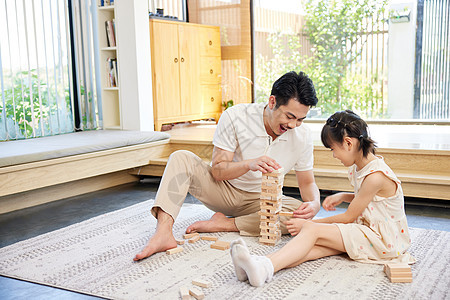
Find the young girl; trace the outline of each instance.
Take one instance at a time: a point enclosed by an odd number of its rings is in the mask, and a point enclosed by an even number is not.
[[[345,201],[350,203],[345,213],[320,219],[308,220],[294,218],[286,222],[289,233],[295,237],[281,249],[266,256],[250,255],[247,247],[241,238],[231,244],[231,254],[237,277],[242,281],[248,280],[252,286],[260,286],[271,279],[274,273],[282,269],[296,266],[304,262],[345,252],[351,259],[362,262],[383,264],[387,262],[395,262],[414,263],[415,259],[406,251],[410,245],[410,239],[404,207],[403,193],[399,180],[381,157],[375,155],[375,142],[368,136],[367,125],[358,115],[349,110],[334,113],[328,120],[321,131],[321,138],[324,146],[331,149],[333,156],[341,161],[344,166],[349,167],[348,176],[355,189],[355,193],[340,193],[329,196],[323,202],[322,206],[326,211],[335,210],[336,206]]]

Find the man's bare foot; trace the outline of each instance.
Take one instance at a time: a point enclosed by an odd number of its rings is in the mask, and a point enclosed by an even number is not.
[[[172,232],[172,227],[174,222],[173,218],[161,209],[157,207],[157,218],[158,220],[155,234],[150,238],[147,244],[143,250],[135,256],[134,261],[137,261],[153,255],[154,253],[161,252],[177,247],[177,244]]]
[[[152,236],[145,247],[141,252],[137,254],[133,260],[136,261],[143,259],[152,255],[158,252],[163,252],[169,249],[177,247],[177,244],[172,232],[167,232],[163,231],[159,232],[157,231],[154,236]]]
[[[230,218],[226,217],[223,213],[217,212],[212,216],[210,220],[206,221],[198,221],[191,225],[186,229],[186,233],[197,232],[237,232],[239,231],[234,222],[234,218]]]

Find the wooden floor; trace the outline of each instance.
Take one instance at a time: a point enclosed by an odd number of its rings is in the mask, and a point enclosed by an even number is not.
[[[378,142],[377,154],[383,156],[388,164],[402,181],[402,186],[406,196],[450,200],[450,126],[420,125],[383,125],[375,124],[369,126],[373,139]],[[321,190],[352,191],[353,189],[348,182],[346,169],[337,160],[332,157],[332,153],[321,144],[320,137],[320,131],[323,125],[322,123],[309,123],[314,141],[314,170],[316,181]],[[213,147],[212,141],[216,126],[214,123],[198,123],[192,124],[175,125],[168,133],[172,136],[165,152],[169,154],[177,150],[189,150],[197,154],[206,161],[210,161]],[[133,175],[141,175],[161,176],[168,158],[167,156],[150,161],[149,165],[134,171]],[[293,170],[285,177],[285,186],[298,187]]]

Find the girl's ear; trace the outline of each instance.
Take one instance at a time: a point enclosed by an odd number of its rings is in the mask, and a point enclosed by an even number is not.
[[[353,141],[351,137],[346,136],[345,138],[344,136],[343,143],[344,147],[348,150],[351,150],[353,146]]]

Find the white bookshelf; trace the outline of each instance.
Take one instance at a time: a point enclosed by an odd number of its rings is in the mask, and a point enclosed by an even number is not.
[[[123,125],[122,119],[121,86],[120,81],[121,77],[120,72],[120,64],[119,53],[117,45],[119,40],[117,35],[118,29],[118,21],[116,17],[117,5],[111,5],[107,6],[98,6],[98,35],[100,51],[100,63],[102,94],[103,120],[103,129],[122,129]],[[107,67],[107,58],[116,59],[117,61],[117,67],[116,71],[117,76],[115,86],[110,83]],[[105,25],[105,21],[111,21],[115,20],[115,29],[114,33],[115,39],[115,45],[108,45],[107,33]]]

